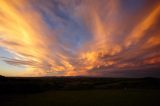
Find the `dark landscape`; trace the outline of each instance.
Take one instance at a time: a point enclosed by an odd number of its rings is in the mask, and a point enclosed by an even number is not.
[[[60,105],[66,106],[64,105],[71,106],[75,105],[78,106],[108,106],[144,106],[142,105],[151,106],[159,106],[160,104],[159,100],[160,96],[160,79],[158,78],[112,78],[90,77],[5,77],[1,76],[0,79],[0,92],[1,106],[62,106]]]

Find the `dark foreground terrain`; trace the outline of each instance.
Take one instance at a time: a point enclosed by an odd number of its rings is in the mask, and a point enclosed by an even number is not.
[[[50,77],[38,78],[34,78],[2,77],[1,75],[0,80],[0,102],[1,100],[0,106],[160,106],[160,79],[156,78],[99,78],[77,77]]]

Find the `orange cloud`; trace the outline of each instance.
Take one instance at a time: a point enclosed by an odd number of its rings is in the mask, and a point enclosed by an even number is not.
[[[159,53],[160,42],[159,31],[160,6],[159,2],[156,4],[152,4],[154,8],[150,7],[147,11],[150,11],[150,13],[144,12],[144,16],[140,15],[140,18],[130,17],[133,16],[129,13],[125,14],[123,8],[121,1],[115,0],[102,1],[90,0],[79,1],[78,3],[71,0],[67,1],[58,1],[59,4],[53,5],[49,2],[43,6],[43,2],[28,0],[0,0],[0,47],[6,48],[6,50],[14,55],[14,57],[10,59],[7,58],[3,59],[6,63],[17,66],[21,65],[25,65],[26,69],[24,71],[23,76],[27,76],[58,75],[98,75],[97,71],[101,69],[107,70],[111,70],[124,69],[144,66],[150,64],[157,64],[160,62],[156,58]],[[70,39],[75,37],[76,40],[74,45]],[[41,4],[34,7],[34,3]],[[57,23],[55,26],[51,23]],[[57,28],[49,28],[53,26]],[[79,27],[74,29],[74,26]],[[82,33],[84,31],[89,33]],[[132,23],[128,21],[134,21]],[[82,30],[76,30],[79,28]],[[79,34],[75,33],[79,31]],[[75,35],[79,36],[76,38]],[[83,42],[80,40],[84,40]],[[155,58],[148,58],[153,57]]]
[[[127,47],[133,44],[135,44],[140,41],[143,36],[145,36],[145,34],[149,28],[151,28],[158,20],[159,15],[160,17],[160,4],[158,4],[148,16],[144,18],[144,20],[137,25],[133,30],[130,35],[126,38],[125,46],[127,46]]]

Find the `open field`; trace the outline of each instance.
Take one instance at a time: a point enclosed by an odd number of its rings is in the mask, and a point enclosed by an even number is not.
[[[34,94],[18,95],[6,96],[4,96],[0,99],[2,100],[2,104],[1,106],[44,106],[160,106],[160,100],[159,102],[160,94],[160,90],[126,90],[128,91],[120,90],[79,90],[77,91],[52,91]]]
[[[34,78],[22,78],[14,77],[16,78],[8,77],[1,77],[0,80],[0,98],[1,102],[0,106],[160,106],[160,79],[156,78],[99,78],[79,77],[56,77]]]

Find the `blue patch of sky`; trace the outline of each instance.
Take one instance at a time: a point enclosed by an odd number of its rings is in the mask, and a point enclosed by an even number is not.
[[[142,9],[145,4],[146,0],[124,0],[120,2],[123,4],[121,4],[124,10],[127,11],[129,12],[127,13],[133,13],[138,11]]]
[[[13,56],[14,55],[9,52],[4,48],[0,47],[0,57],[12,58]]]
[[[25,67],[23,66],[18,67],[18,66],[11,65],[7,64],[4,60],[8,58],[13,58],[14,55],[10,53],[6,50],[5,49],[5,48],[0,47],[0,73],[12,73],[13,71],[16,72],[23,71]]]
[[[48,7],[40,7],[37,3],[34,7],[41,15],[43,20],[50,29],[54,31],[59,30],[61,31],[61,29],[63,33],[57,33],[61,35],[56,35],[57,39],[61,44],[65,44],[69,45],[70,49],[74,51],[78,50],[79,48],[83,46],[84,43],[91,39],[91,34],[87,28],[85,27],[85,23],[81,20],[76,19],[72,12],[72,9],[68,8],[65,8],[60,2],[53,0],[54,1],[49,1],[51,4],[49,6],[44,4],[43,6],[47,6]],[[42,9],[44,8],[47,8],[48,13],[47,11],[46,13],[46,9]],[[55,34],[54,35],[55,37]]]

